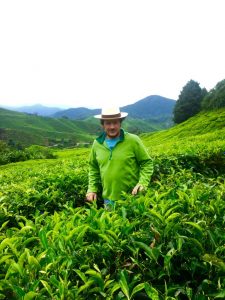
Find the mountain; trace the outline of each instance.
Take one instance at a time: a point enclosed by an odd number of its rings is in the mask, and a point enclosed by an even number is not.
[[[89,109],[84,107],[80,107],[78,108],[71,108],[66,110],[62,110],[57,112],[53,114],[52,113],[52,117],[56,118],[65,117],[67,118],[80,120],[85,119],[89,117],[93,116],[97,114],[100,114],[101,110],[99,109]]]
[[[15,107],[10,107],[4,106],[3,108],[14,111],[27,113],[29,114],[33,114],[43,116],[50,116],[62,110],[62,109],[55,107],[50,107],[44,106],[40,104],[36,104],[31,106]]]
[[[125,111],[129,113],[129,117],[140,119],[149,120],[151,119],[156,120],[164,121],[172,118],[173,109],[176,102],[175,100],[156,95],[152,95],[138,101],[133,104],[121,107],[121,111]],[[65,110],[60,111],[52,115],[54,117],[67,117],[73,119],[84,119],[101,113],[101,109],[89,109],[82,107],[77,108],[72,108]]]
[[[160,120],[162,121],[172,117],[173,111],[176,101],[172,99],[167,98],[157,95],[153,95],[142,99],[138,101],[133,104],[122,107],[121,110],[128,112],[130,117],[148,120],[151,119]]]

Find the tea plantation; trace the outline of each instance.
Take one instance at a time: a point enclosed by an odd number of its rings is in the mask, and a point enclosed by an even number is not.
[[[56,158],[33,160],[0,166],[0,299],[69,299],[151,299],[155,300],[190,299],[202,300],[209,299],[225,299],[225,158],[224,123],[221,127],[225,112],[218,111],[214,113],[215,120],[210,129],[206,124],[212,116],[200,115],[201,121],[193,119],[166,131],[142,136],[143,140],[154,160],[155,169],[147,192],[138,196],[124,195],[125,200],[118,201],[114,211],[108,211],[103,208],[101,199],[92,205],[84,202],[87,185],[87,178],[89,149],[62,150],[55,153]]]

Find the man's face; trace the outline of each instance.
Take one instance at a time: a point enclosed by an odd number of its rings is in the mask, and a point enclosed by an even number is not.
[[[103,127],[104,131],[106,132],[107,138],[111,139],[114,138],[118,137],[120,134],[120,128],[121,126],[120,119],[115,119],[113,120],[104,120]]]

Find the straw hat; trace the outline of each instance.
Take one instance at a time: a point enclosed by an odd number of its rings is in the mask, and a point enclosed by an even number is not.
[[[124,112],[120,112],[120,111],[119,107],[114,107],[110,108],[103,108],[101,114],[102,115],[96,115],[93,117],[104,120],[119,119],[125,118],[128,114],[129,113]]]

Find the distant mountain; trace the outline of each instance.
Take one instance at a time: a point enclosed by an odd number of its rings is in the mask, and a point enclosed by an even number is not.
[[[151,119],[155,119],[160,120],[162,121],[172,117],[174,107],[176,102],[175,100],[156,95],[152,95],[142,99],[138,101],[133,104],[122,107],[121,110],[128,112],[130,117],[147,120]]]
[[[156,95],[152,95],[138,101],[133,104],[121,107],[121,111],[129,112],[129,117],[147,120],[153,119],[163,121],[170,119],[172,120],[173,109],[176,102],[175,100]],[[72,119],[84,119],[101,113],[101,109],[89,109],[82,107],[77,108],[72,108],[65,110],[60,111],[51,116],[56,117],[66,117]]]
[[[62,110],[62,109],[55,107],[50,107],[44,106],[40,104],[36,104],[31,106],[15,107],[10,107],[4,106],[3,108],[14,111],[21,112],[25,113],[38,115],[43,116],[50,116]]]
[[[89,109],[84,107],[81,107],[77,108],[71,108],[66,110],[62,110],[57,112],[53,114],[52,113],[52,117],[57,118],[64,117],[64,118],[66,117],[70,119],[75,119],[80,120],[85,119],[89,117],[93,116],[97,114],[100,114],[101,110],[99,109]]]

